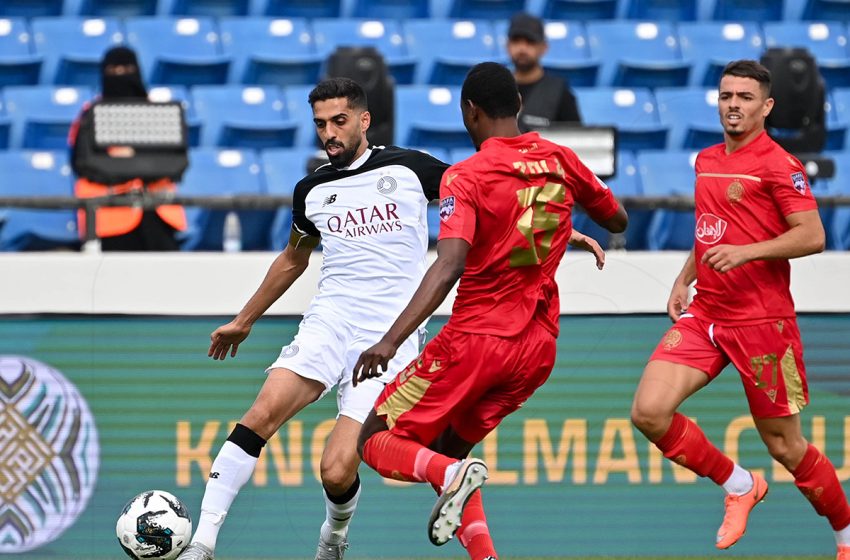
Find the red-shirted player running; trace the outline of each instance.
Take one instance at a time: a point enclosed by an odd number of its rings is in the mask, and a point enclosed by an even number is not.
[[[458,462],[506,416],[520,407],[549,376],[555,360],[560,305],[554,275],[572,235],[571,210],[579,202],[596,221],[612,232],[624,231],[628,218],[609,190],[570,150],[542,139],[537,133],[519,134],[516,117],[521,103],[511,71],[496,63],[480,63],[469,72],[461,90],[463,122],[479,152],[445,171],[441,185],[441,225],[437,256],[411,301],[382,340],[362,354],[353,371],[356,382],[380,375],[402,339],[430,316],[460,278],[452,316],[439,334],[427,345],[421,355],[383,391],[362,428],[359,441],[362,459],[386,478],[430,483],[442,494],[432,512],[428,532],[430,540],[439,546],[456,533],[473,560],[496,557],[478,490],[487,476],[486,464],[476,458]]]
[[[802,346],[790,290],[790,268],[788,260],[823,251],[824,231],[802,165],[768,136],[763,125],[775,101],[770,96],[770,72],[758,63],[745,60],[727,64],[719,85],[719,114],[724,131],[724,143],[702,150],[696,161],[696,245],[673,286],[666,310],[676,324],[665,334],[648,362],[636,392],[632,413],[633,422],[668,458],[725,488],[725,516],[716,538],[716,547],[723,549],[733,546],[744,533],[750,511],[769,491],[763,476],[742,469],[709,442],[699,427],[676,410],[685,399],[710,382],[731,362],[740,373],[755,425],[771,456],[793,474],[796,485],[834,529],[838,545],[838,560],[850,560],[850,508],[831,462],[802,436],[799,413],[809,402]],[[689,286],[696,280],[697,294],[688,306]]]

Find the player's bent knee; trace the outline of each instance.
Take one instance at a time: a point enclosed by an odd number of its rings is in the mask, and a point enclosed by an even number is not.
[[[663,434],[670,421],[670,417],[651,407],[636,401],[633,404],[631,412],[631,421],[634,426],[645,435],[651,439],[659,437]]]

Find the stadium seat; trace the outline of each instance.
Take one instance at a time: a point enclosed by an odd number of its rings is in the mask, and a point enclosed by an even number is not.
[[[766,47],[802,47],[807,49],[816,59],[820,72],[826,83],[827,88],[842,87],[850,86],[850,52],[847,47],[848,35],[847,31],[843,24],[836,22],[820,22],[816,23],[800,22],[764,23],[764,32]]]
[[[477,151],[471,146],[468,147],[456,148],[451,149],[447,151],[448,159],[443,161],[448,163],[453,164],[457,163],[466,159],[473,155]]]
[[[698,0],[623,0],[621,5],[624,16],[629,19],[643,20],[686,21],[696,21],[698,13]]]
[[[316,52],[312,28],[306,19],[300,18],[287,19],[257,18],[225,18],[220,20],[221,40],[224,54],[232,58],[229,76],[229,83],[269,85],[314,84],[318,81],[323,57]]]
[[[678,38],[673,24],[666,22],[641,22],[620,21],[616,22],[591,22],[587,24],[587,33],[591,56],[603,62],[599,79],[600,86],[644,87],[674,87],[687,85],[691,65],[682,59]]]
[[[104,53],[110,48],[124,41],[124,32],[117,18],[86,18],[63,17],[59,18],[38,18],[31,21],[35,50],[43,59],[40,82],[44,84],[71,85],[83,85],[99,89],[101,76],[100,67]]]
[[[66,15],[77,16],[114,17],[118,18],[146,16],[152,16],[156,14],[157,0],[65,0],[65,8],[64,12]]]
[[[431,146],[447,148],[471,148],[472,144],[463,124],[460,106],[460,88],[421,86],[401,86],[396,89],[396,105],[395,140],[401,146]]]
[[[188,131],[188,142],[190,147],[196,147],[200,145],[200,135],[202,128],[202,122],[195,112],[191,102],[191,98],[188,89],[183,86],[175,86],[154,86],[148,88],[148,100],[156,102],[161,102],[178,101],[183,105]]]
[[[850,1],[846,0],[796,0],[800,5],[799,19],[817,21],[841,21],[846,22],[850,21]],[[792,14],[788,13],[785,19],[790,19],[798,14]]]
[[[192,103],[195,112],[203,124],[201,135],[201,146],[213,146],[260,149],[278,147],[290,147],[294,145],[297,125],[288,115],[285,102],[280,89],[272,86],[196,86],[192,91]]]
[[[262,151],[260,158],[265,182],[266,192],[271,195],[292,196],[296,185],[307,173],[307,164],[316,153],[316,149],[270,149]],[[287,205],[278,209],[275,213],[270,232],[270,246],[272,250],[277,251],[283,250],[288,243],[292,221],[291,205]]]
[[[617,18],[618,6],[617,0],[544,0],[538,10],[530,8],[533,0],[529,0],[529,11],[540,14],[545,20],[603,20]]]
[[[835,90],[827,92],[826,113],[826,118],[827,136],[825,149],[832,151],[840,151],[844,150],[846,146],[850,146],[847,142],[847,133],[850,126],[850,94],[846,88],[836,88]]]
[[[845,251],[850,250],[850,206],[840,206],[832,209],[821,209],[821,216],[824,217],[824,210],[830,215],[829,224],[825,219],[824,224],[827,229],[827,248]],[[833,195],[850,196],[850,153],[844,152],[831,154],[834,158],[836,170],[835,175],[829,182],[828,191],[822,194]],[[812,189],[815,194],[819,194],[814,184]]]
[[[233,150],[201,147],[190,151],[190,164],[178,189],[179,194],[193,196],[230,196],[242,194],[261,195],[266,193],[262,180],[260,164],[254,152],[247,150]],[[214,210],[198,207],[186,207],[188,229],[179,234],[182,249],[194,251],[220,251],[223,247],[223,231],[225,218],[228,212],[223,210]],[[267,250],[269,246],[269,229],[274,216],[274,210],[238,210],[241,227],[243,250]]]
[[[309,93],[316,86],[310,85],[304,85],[302,86],[290,86],[283,88],[283,94],[286,104],[287,112],[297,125],[297,129],[295,141],[295,147],[319,149],[318,139],[314,122],[312,110],[308,100]]]
[[[251,15],[260,16],[303,18],[330,18],[343,16],[342,9],[343,0],[256,0],[256,4],[251,11]]]
[[[251,0],[159,0],[158,9],[158,14],[164,16],[171,16],[173,15],[186,16],[225,17],[236,16],[248,16]]]
[[[12,85],[34,85],[38,83],[40,70],[42,63],[41,57],[35,55],[29,30],[26,21],[22,18],[0,19],[0,88]]]
[[[667,145],[668,127],[661,124],[654,98],[650,90],[644,88],[630,89],[604,88],[575,88],[584,124],[591,125],[615,126],[618,130],[618,149],[623,150],[663,150]]]
[[[189,86],[201,84],[224,84],[227,80],[230,59],[222,54],[217,30],[212,18],[133,18],[126,20],[127,42],[138,54],[146,83],[185,85]]]
[[[583,24],[578,22],[554,21],[545,24],[544,28],[548,45],[548,49],[542,60],[542,64],[546,71],[562,77],[573,87],[588,87],[596,85],[600,67],[600,61],[591,59],[587,44],[587,40]],[[494,29],[500,46],[507,43],[508,20],[494,22]]]
[[[660,88],[655,90],[655,95],[660,122],[669,127],[668,148],[675,150],[697,150],[723,141],[723,130],[719,120],[718,107],[718,89],[694,88]]]
[[[11,125],[9,117],[6,112],[5,103],[2,99],[2,95],[0,95],[0,150],[4,150],[8,149],[10,140],[10,127]]]
[[[493,20],[508,19],[516,13],[524,10],[525,4],[525,0],[449,0],[449,17],[460,19],[489,19]]]
[[[453,86],[461,85],[469,69],[477,63],[495,60],[507,60],[504,51],[498,51],[491,23],[486,21],[449,20],[410,20],[403,23],[406,41],[410,54],[419,60],[414,83]]]
[[[755,22],[745,22],[694,22],[679,23],[678,28],[682,57],[692,65],[689,81],[689,85],[714,87],[718,86],[722,70],[730,61],[740,59],[759,59],[764,48],[764,42],[759,24]]]
[[[784,2],[780,0],[714,0],[706,3],[709,8],[713,5],[710,18],[719,21],[753,21],[758,22],[783,20],[784,11]]]
[[[62,14],[64,0],[3,0],[0,4],[0,16],[5,17],[21,17],[28,18],[39,17],[58,16]]]
[[[385,20],[390,19],[400,20],[418,18],[428,18],[433,17],[429,0],[353,0],[352,16],[356,18],[383,19]]]
[[[431,146],[404,146],[404,147],[424,152],[445,163],[450,163],[454,161],[450,159],[450,151],[443,148]],[[465,148],[461,148],[460,151],[465,151]]]
[[[73,184],[71,171],[67,161],[67,152],[8,151],[0,153],[0,196],[46,196],[73,197]],[[74,249],[79,247],[79,240],[75,209],[46,210],[23,208],[2,210],[0,232],[0,251],[38,250],[64,248]]]
[[[9,147],[15,149],[28,148],[42,150],[56,150],[67,149],[68,144],[67,140],[70,126],[79,115],[84,103],[92,98],[92,89],[85,87],[17,86],[4,88],[6,108],[11,124]]]
[[[316,48],[321,58],[326,60],[338,47],[351,46],[374,46],[383,57],[397,85],[408,85],[413,83],[416,64],[416,59],[408,53],[400,23],[391,20],[339,19],[315,19],[313,25]]]
[[[693,167],[697,152],[683,151],[646,151],[638,154],[637,159],[643,194],[648,197],[686,196],[693,197],[695,177]],[[661,209],[655,211],[648,228],[647,241],[649,250],[689,250],[693,247],[694,239],[695,218],[693,210],[682,211]]]

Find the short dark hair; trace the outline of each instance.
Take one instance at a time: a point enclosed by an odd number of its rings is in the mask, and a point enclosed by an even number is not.
[[[516,117],[520,109],[520,103],[517,85],[513,74],[504,65],[494,62],[484,62],[474,66],[468,73],[464,81],[461,92],[462,101],[469,100],[484,111],[490,118],[499,118]]]
[[[771,73],[765,66],[754,60],[743,59],[730,62],[724,68],[720,77],[728,75],[754,79],[759,83],[766,94],[769,94],[771,87]]]
[[[366,93],[360,85],[352,79],[343,77],[336,77],[321,81],[309,94],[308,98],[311,108],[316,102],[339,98],[346,98],[350,107],[354,109],[367,110],[368,106]]]

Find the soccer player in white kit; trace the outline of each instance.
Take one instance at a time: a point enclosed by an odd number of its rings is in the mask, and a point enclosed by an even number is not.
[[[296,413],[338,385],[338,417],[322,455],[320,470],[326,505],[326,520],[322,524],[316,560],[341,559],[348,545],[346,533],[360,494],[356,444],[362,423],[385,384],[393,380],[390,376],[367,380],[352,388],[350,374],[361,352],[378,342],[413,294],[425,272],[428,237],[426,215],[428,201],[438,198],[440,179],[448,165],[422,152],[394,147],[369,147],[366,136],[371,119],[364,90],[349,78],[334,78],[320,83],[309,95],[317,132],[330,161],[300,181],[293,192],[293,229],[288,245],[274,261],[258,289],[235,318],[212,333],[209,357],[220,360],[236,355],[240,343],[246,339],[254,322],[279,298],[305,270],[314,248],[322,243],[323,261],[318,293],[311,302],[294,339],[267,370],[268,375],[256,399],[228,437],[214,461],[201,506],[201,514],[191,543],[178,558],[182,560],[212,560],[219,530],[236,495],[252,475],[261,450],[269,438]],[[421,331],[407,339],[390,365],[390,372],[400,371],[419,353]]]

